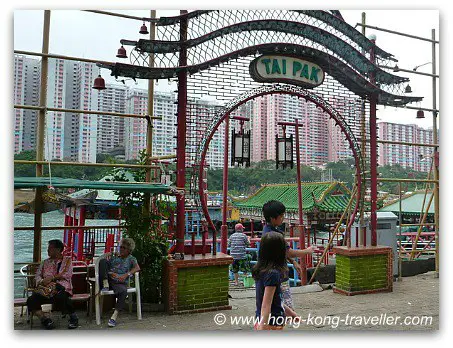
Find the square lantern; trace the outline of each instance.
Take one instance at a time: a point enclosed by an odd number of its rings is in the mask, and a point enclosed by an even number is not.
[[[250,164],[250,131],[246,132],[242,132],[236,133],[232,129],[232,144],[231,165],[235,166],[236,162],[239,165],[244,165],[249,168]]]
[[[292,170],[293,166],[293,136],[292,134],[288,137],[280,137],[276,134],[276,166],[277,170],[280,167],[284,169],[289,165]]]

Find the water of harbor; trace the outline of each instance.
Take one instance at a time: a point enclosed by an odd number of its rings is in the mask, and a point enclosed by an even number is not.
[[[22,265],[15,265],[18,263],[23,263],[32,262],[33,258],[33,230],[28,230],[26,231],[14,231],[14,268],[19,269]],[[47,251],[48,241],[54,239],[59,239],[63,240],[63,230],[51,230],[47,231],[42,231],[41,259],[47,258]],[[53,211],[48,213],[43,214],[42,223],[43,226],[64,226],[64,214],[59,211]],[[14,227],[25,227],[34,225],[34,214],[18,213],[14,213]],[[107,226],[118,226],[118,220],[86,220],[85,224],[88,226],[94,226],[98,225]],[[14,279],[14,297],[22,297],[23,280],[19,279]]]

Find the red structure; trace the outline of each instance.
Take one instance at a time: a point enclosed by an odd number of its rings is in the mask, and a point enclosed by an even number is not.
[[[347,233],[350,238],[351,227],[359,211],[363,211],[365,188],[371,186],[371,206],[372,246],[376,246],[377,172],[376,105],[400,106],[423,99],[404,94],[409,79],[395,75],[381,68],[393,66],[396,59],[343,20],[337,11],[289,10],[202,10],[193,12],[181,11],[180,16],[149,19],[156,24],[157,40],[121,40],[122,45],[134,46],[129,55],[132,64],[100,63],[99,66],[111,70],[112,75],[148,79],[177,79],[178,90],[177,157],[177,188],[185,192],[177,198],[176,239],[176,252],[184,253],[184,237],[185,209],[187,204],[204,214],[207,225],[212,231],[212,257],[221,257],[226,252],[227,228],[226,224],[228,176],[229,124],[232,112],[252,99],[269,94],[286,94],[313,103],[334,121],[346,138],[354,156],[356,172],[355,189],[356,194],[347,223]],[[226,131],[225,138],[223,214],[221,233],[221,253],[216,255],[217,230],[208,213],[204,169],[209,146],[214,135],[224,121]],[[370,123],[370,143],[366,145],[370,166],[366,167],[359,142],[360,124],[348,124],[342,114],[348,110],[339,108],[337,101],[348,99],[365,101]],[[202,96],[214,97],[220,105],[201,112],[196,106],[196,98]],[[301,227],[300,246],[305,246],[302,205],[300,201],[299,222]],[[153,58],[154,66],[147,66],[150,54]],[[298,179],[300,183],[300,159],[298,155]],[[300,150],[298,133],[295,146]],[[297,134],[299,120],[294,121]],[[363,53],[369,51],[369,58]]]

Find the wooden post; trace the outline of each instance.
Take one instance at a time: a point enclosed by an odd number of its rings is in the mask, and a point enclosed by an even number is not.
[[[398,185],[399,191],[399,238],[398,259],[398,280],[402,282],[402,256],[401,254],[402,244],[402,200],[401,181]]]
[[[48,58],[43,55],[41,62],[40,98],[40,107],[44,108],[38,111],[37,131],[37,146],[36,161],[44,161],[44,154],[45,134],[44,132],[46,120],[46,113],[45,109],[47,102],[47,89],[48,67]],[[33,262],[41,262],[42,224],[43,201],[42,196],[43,192],[43,188],[36,188],[34,204],[35,204],[34,225]],[[43,39],[42,52],[44,54],[48,54],[49,50],[50,20],[51,10],[45,10],[44,13]],[[36,177],[43,177],[43,164],[36,164]]]
[[[147,156],[146,163],[147,165],[151,165],[150,157],[152,157],[153,126],[152,119],[148,118],[147,121],[147,135],[146,152]],[[149,78],[148,83],[148,99],[147,114],[150,116],[154,116],[154,80]],[[150,201],[151,197],[150,193],[144,193],[144,202],[143,209],[145,214],[148,215],[150,212]],[[155,40],[155,23],[152,21],[150,24],[150,40]],[[151,168],[147,168],[145,176],[145,182],[151,182]],[[154,67],[154,54],[150,52],[149,57],[149,67],[152,68]],[[156,18],[156,10],[151,10],[151,18]]]
[[[433,196],[434,194],[434,206],[435,212],[434,216],[435,230],[435,269],[437,277],[439,276],[439,180],[439,156],[438,147],[435,147],[433,155],[434,165],[434,178],[435,182]],[[433,109],[436,110],[437,104],[436,100],[437,96],[436,77],[436,54],[435,29],[432,29],[432,72],[433,76],[432,80],[433,98]],[[438,144],[437,129],[437,112],[433,111],[433,144]]]

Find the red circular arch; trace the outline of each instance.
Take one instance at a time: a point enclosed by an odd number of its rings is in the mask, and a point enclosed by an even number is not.
[[[206,134],[204,144],[201,148],[201,155],[198,168],[198,185],[200,204],[206,220],[213,230],[217,231],[210,217],[207,206],[207,202],[204,195],[202,181],[204,165],[200,165],[205,161],[210,142],[221,123],[237,108],[248,101],[264,95],[275,94],[287,94],[302,98],[314,103],[331,117],[339,127],[345,136],[353,153],[356,166],[356,174],[357,196],[354,210],[350,217],[347,227],[350,228],[354,220],[363,198],[362,176],[363,160],[357,140],[344,119],[342,119],[341,114],[337,111],[321,97],[298,86],[278,85],[260,87],[249,92],[245,95],[242,95],[226,105],[224,109],[222,109],[209,134]]]

